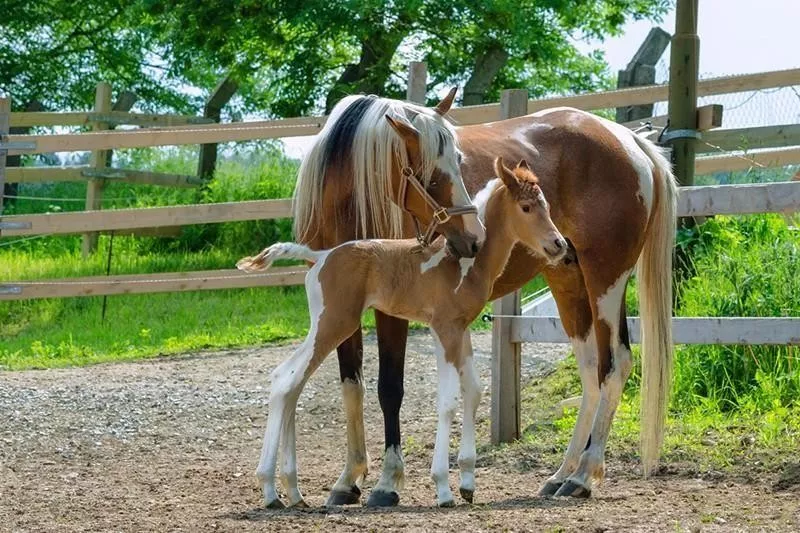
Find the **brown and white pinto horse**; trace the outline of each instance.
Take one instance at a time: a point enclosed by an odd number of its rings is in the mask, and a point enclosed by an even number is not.
[[[457,407],[460,386],[463,391],[464,422],[458,461],[461,473],[460,493],[465,500],[472,503],[475,486],[474,471],[476,458],[474,424],[481,388],[474,366],[468,328],[484,307],[496,278],[501,274],[515,244],[519,243],[544,263],[557,262],[567,252],[567,243],[550,219],[548,206],[535,177],[524,162],[511,172],[498,158],[495,171],[501,179],[489,183],[476,201],[485,213],[486,240],[474,259],[459,259],[446,253],[446,245],[442,237],[419,253],[412,253],[419,244],[414,240],[359,240],[347,242],[329,250],[313,251],[306,246],[290,243],[277,243],[263,250],[258,256],[243,258],[236,267],[249,272],[265,270],[277,259],[301,259],[313,263],[305,282],[311,323],[308,335],[293,355],[278,366],[272,374],[268,421],[257,474],[263,490],[266,506],[270,508],[284,507],[277,493],[275,479],[278,451],[282,454],[283,464],[280,477],[291,506],[306,506],[297,483],[295,416],[298,398],[306,382],[332,350],[359,329],[362,312],[371,307],[388,315],[430,324],[436,346],[438,378],[438,423],[431,474],[437,489],[437,504],[451,507],[455,502],[448,482],[450,429]]]
[[[582,401],[574,433],[560,468],[542,487],[541,494],[589,496],[593,480],[603,477],[605,448],[610,426],[632,363],[626,320],[624,294],[628,278],[638,261],[640,308],[642,319],[642,462],[646,475],[656,466],[663,437],[665,411],[672,367],[671,304],[671,264],[674,241],[676,186],[669,164],[656,146],[619,125],[582,111],[562,107],[498,122],[456,128],[461,158],[461,172],[468,191],[475,195],[492,175],[492,159],[499,154],[507,160],[528,159],[539,178],[544,192],[551,204],[553,221],[573,246],[577,261],[550,266],[519,249],[513,252],[508,267],[495,284],[492,300],[517,289],[541,271],[551,288],[578,362],[583,389]],[[403,478],[399,415],[403,394],[403,375],[407,322],[376,313],[379,359],[378,393],[385,421],[386,450],[381,478],[372,490],[367,505],[397,505]],[[350,197],[337,192],[353,188],[352,175],[344,170],[312,174],[301,171],[295,211],[296,223],[310,233],[322,231],[343,242],[357,232],[352,220],[340,214],[353,212]],[[356,503],[360,498],[359,482],[366,471],[361,386],[347,388],[345,379],[350,375],[360,382],[362,346],[359,330],[338,349],[348,423],[348,458],[345,469],[331,492],[330,504]],[[367,205],[369,212],[386,213],[391,196],[387,195]],[[325,204],[325,210],[308,210],[313,196],[322,198],[312,205]],[[321,138],[316,144],[327,146],[331,137]],[[348,154],[352,144],[340,146]]]

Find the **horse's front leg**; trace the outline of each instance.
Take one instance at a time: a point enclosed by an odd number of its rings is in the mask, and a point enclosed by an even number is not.
[[[449,454],[450,428],[458,405],[460,380],[457,365],[459,361],[463,339],[463,333],[441,332],[432,332],[436,346],[437,371],[438,375],[438,421],[433,458],[431,469],[431,476],[436,486],[437,496],[437,502],[440,507],[449,507],[454,506],[454,499],[449,484]]]
[[[379,360],[378,395],[384,418],[385,440],[385,452],[382,473],[380,479],[370,494],[367,506],[376,507],[396,506],[399,502],[399,491],[403,489],[404,475],[404,463],[401,442],[400,419],[400,411],[404,394],[404,366],[408,327],[408,321],[400,319],[375,311],[378,342]]]
[[[462,356],[462,365],[460,373],[464,407],[461,444],[458,459],[460,471],[460,495],[468,502],[472,504],[475,487],[475,476],[474,472],[476,460],[475,425],[476,412],[481,398],[481,384],[474,367],[474,361],[470,333],[468,329],[463,335]]]
[[[365,441],[363,410],[363,402],[364,390],[362,378],[363,358],[363,340],[360,326],[353,335],[337,347],[341,383],[347,433],[347,457],[344,469],[331,491],[326,505],[342,505],[355,504],[360,501],[361,493],[359,485],[368,473],[368,458]]]

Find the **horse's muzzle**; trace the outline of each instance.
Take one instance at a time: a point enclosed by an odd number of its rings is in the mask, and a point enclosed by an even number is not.
[[[478,242],[478,238],[470,233],[462,233],[462,234],[450,237],[447,238],[447,247],[451,254],[461,258],[474,258],[477,254],[480,248],[480,244]]]

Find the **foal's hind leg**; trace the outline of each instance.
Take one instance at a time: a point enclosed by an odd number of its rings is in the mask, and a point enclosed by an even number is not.
[[[581,454],[586,448],[600,395],[599,382],[597,376],[597,345],[592,320],[592,312],[582,273],[577,263],[562,266],[555,270],[545,270],[545,276],[557,304],[560,318],[572,345],[575,356],[582,385],[582,398],[573,434],[560,467],[545,483],[540,489],[539,494],[543,496],[554,495],[577,467]]]
[[[345,505],[358,503],[361,496],[359,485],[367,474],[368,468],[368,458],[366,448],[364,431],[363,404],[364,389],[362,379],[363,357],[363,345],[362,334],[360,326],[352,336],[337,347],[344,411],[346,419],[347,441],[347,455],[345,467],[332,489],[326,505]]]
[[[630,373],[632,365],[632,357],[628,335],[624,303],[625,289],[632,270],[624,270],[613,282],[592,274],[600,270],[594,270],[585,262],[583,267],[591,300],[594,320],[593,324],[598,350],[598,378],[601,382],[600,397],[588,445],[582,454],[577,468],[557,492],[556,496],[567,496],[586,497],[591,494],[593,480],[602,480],[605,468],[604,457],[606,444],[615,412],[619,404],[625,383]]]

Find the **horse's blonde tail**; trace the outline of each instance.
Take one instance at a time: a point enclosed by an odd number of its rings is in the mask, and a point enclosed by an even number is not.
[[[259,255],[252,257],[246,257],[241,259],[236,263],[236,267],[240,270],[247,272],[256,272],[266,270],[270,267],[275,260],[282,259],[293,259],[304,260],[313,263],[318,262],[328,251],[314,251],[303,245],[292,243],[277,243],[265,248]]]
[[[642,340],[641,345],[642,370],[641,391],[641,458],[645,476],[650,475],[658,465],[664,435],[666,414],[671,384],[673,357],[672,326],[672,259],[676,230],[676,214],[677,186],[669,162],[658,147],[635,134],[637,144],[653,163],[654,194],[653,207],[647,231],[647,235],[638,265],[638,285]]]
[[[293,217],[293,231],[295,239],[300,242],[309,242],[314,239],[319,223],[316,219],[322,211],[323,181],[325,169],[324,160],[324,142],[318,139],[307,156],[302,161],[299,169],[292,201]]]

